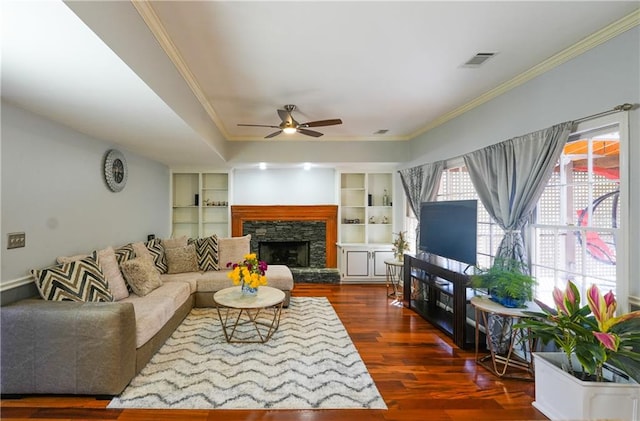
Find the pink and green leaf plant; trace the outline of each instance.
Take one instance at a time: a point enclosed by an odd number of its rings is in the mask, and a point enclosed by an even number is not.
[[[603,365],[608,364],[624,372],[640,384],[640,310],[616,316],[617,302],[612,291],[602,295],[598,287],[593,284],[587,291],[587,304],[582,307],[579,290],[573,282],[569,281],[564,291],[557,287],[553,290],[554,309],[537,300],[535,300],[543,312],[527,312],[529,317],[521,319],[519,327],[528,328],[532,335],[546,344],[552,342],[567,355],[568,364],[567,371],[574,375],[578,375],[572,364],[572,355],[576,356],[584,373],[595,376],[596,381],[603,381]]]

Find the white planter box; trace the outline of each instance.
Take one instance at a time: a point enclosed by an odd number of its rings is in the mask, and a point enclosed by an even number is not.
[[[590,382],[582,381],[562,370],[561,365],[567,361],[565,354],[560,352],[543,352],[534,354],[535,376],[535,400],[532,405],[546,416],[553,420],[594,420],[599,419],[640,421],[640,385],[620,378],[615,379],[611,382]],[[579,369],[580,365],[575,359],[573,363],[574,369]]]

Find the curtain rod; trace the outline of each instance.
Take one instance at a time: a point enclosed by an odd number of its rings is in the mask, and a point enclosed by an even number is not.
[[[574,123],[578,123],[595,118],[602,116],[611,114],[622,111],[627,111],[632,109],[633,105],[629,103],[624,103],[626,104],[619,105],[614,107],[613,109],[585,117],[575,120],[574,119]]]

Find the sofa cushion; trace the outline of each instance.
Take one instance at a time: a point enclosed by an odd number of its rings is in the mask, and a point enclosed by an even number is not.
[[[287,266],[283,265],[269,265],[265,274],[267,278],[267,285],[285,291],[293,289],[294,285],[292,272]]]
[[[99,266],[94,252],[92,256],[68,263],[37,270],[32,270],[31,273],[34,278],[38,290],[43,299],[47,300],[56,301],[99,302],[109,302],[114,300],[107,283]]]
[[[121,268],[122,272],[127,282],[131,287],[134,293],[139,296],[144,296],[162,285],[162,281],[158,272],[149,259],[142,257],[137,257],[122,263]]]
[[[118,264],[113,247],[108,247],[99,251],[98,252],[98,261],[106,281],[115,301],[118,301],[129,296],[129,291]]]
[[[188,240],[186,235],[176,238],[162,239],[161,242],[165,249],[175,248],[184,247],[188,245]]]
[[[200,274],[197,283],[197,288],[198,292],[216,292],[222,289],[234,286],[232,280],[227,277],[227,274],[230,273],[230,270],[223,269],[225,270],[214,271],[210,271],[204,272]]]
[[[165,249],[165,253],[168,265],[168,269],[166,273],[171,274],[190,272],[196,272],[199,270],[195,246],[194,244],[182,247]]]
[[[229,263],[237,263],[243,261],[246,255],[250,253],[250,243],[251,235],[250,234],[240,237],[218,238],[218,258],[220,269],[227,269]]]
[[[184,282],[173,282],[164,284],[160,287],[148,294],[145,298],[150,297],[165,297],[170,298],[173,302],[173,313],[183,304],[188,300],[191,293],[189,284]]]
[[[129,302],[133,304],[134,308],[136,328],[136,348],[139,348],[151,339],[168,322],[175,312],[174,307],[174,300],[166,296],[142,297],[132,294],[127,298],[124,299],[120,302]]]
[[[178,282],[188,284],[190,289],[191,294],[195,293],[198,289],[198,280],[200,279],[201,273],[199,272],[184,272],[186,273],[174,274],[164,274],[160,275],[163,284],[167,283]]]
[[[215,270],[219,270],[218,239],[216,235],[211,235],[213,236],[198,239],[194,242],[195,244],[199,269],[203,271]]]

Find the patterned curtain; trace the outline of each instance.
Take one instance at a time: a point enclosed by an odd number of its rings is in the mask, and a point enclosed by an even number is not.
[[[420,230],[420,206],[422,202],[435,200],[438,190],[442,173],[444,168],[444,161],[437,161],[437,162],[400,170],[399,172],[401,180],[407,199],[412,210],[418,221],[416,229],[416,246],[415,250],[418,250],[418,246]]]
[[[490,215],[505,232],[495,258],[512,259],[522,263],[528,262],[522,232],[527,223],[536,204],[545,187],[560,156],[573,126],[573,122],[565,122],[546,129],[508,140],[465,155],[464,160],[473,184],[482,203]]]

